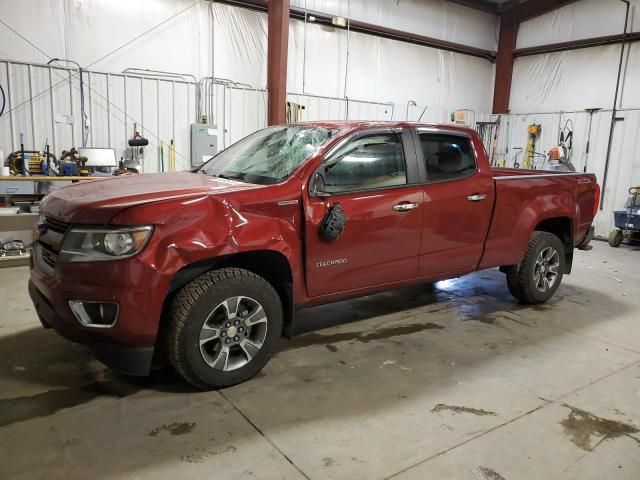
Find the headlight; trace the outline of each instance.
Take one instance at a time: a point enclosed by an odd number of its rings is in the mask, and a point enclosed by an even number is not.
[[[152,231],[152,226],[135,227],[114,229],[84,228],[73,228],[66,234],[58,261],[63,262],[78,262],[114,260],[130,257],[140,252],[148,241]]]

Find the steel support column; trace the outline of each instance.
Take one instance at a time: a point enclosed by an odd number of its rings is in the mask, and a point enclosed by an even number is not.
[[[513,71],[514,57],[514,52],[516,44],[518,24],[512,9],[500,15],[500,28],[498,44],[495,79],[493,106],[493,113],[498,114],[507,113],[509,109],[509,102]]]
[[[267,71],[268,101],[268,125],[281,124],[286,123],[286,91],[287,69],[288,39],[289,16],[290,4],[289,0],[269,0],[268,9],[268,48]]]
[[[508,113],[513,69],[518,28],[520,23],[574,2],[578,0],[530,0],[519,3],[516,0],[509,2],[507,8],[500,13],[501,20],[496,67],[496,75],[494,93],[493,114]]]

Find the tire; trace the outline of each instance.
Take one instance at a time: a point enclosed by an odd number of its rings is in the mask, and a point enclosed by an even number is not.
[[[618,229],[612,230],[608,238],[608,242],[610,246],[616,248],[620,246],[624,238],[624,235],[622,231]]]
[[[546,302],[554,295],[562,280],[565,264],[565,250],[561,241],[556,235],[546,232],[536,231],[531,236],[522,262],[518,265],[507,269],[507,283],[510,293],[522,303],[527,304],[538,304]]]
[[[283,312],[280,297],[272,286],[263,278],[247,270],[236,268],[225,268],[205,273],[181,289],[170,306],[166,339],[167,356],[172,366],[186,381],[203,390],[231,386],[247,380],[257,374],[266,364],[270,357],[275,344],[282,334]]]

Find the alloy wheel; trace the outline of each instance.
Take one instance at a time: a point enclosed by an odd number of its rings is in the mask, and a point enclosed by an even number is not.
[[[244,366],[256,356],[262,347],[266,338],[268,321],[264,307],[257,301],[247,296],[237,296],[226,299],[216,306],[207,317],[202,326],[199,339],[201,356],[210,367],[218,370],[227,371],[235,370]]]
[[[559,274],[560,260],[558,251],[552,247],[548,247],[541,251],[536,260],[534,271],[534,280],[535,286],[539,293],[543,293],[552,288],[557,280]]]

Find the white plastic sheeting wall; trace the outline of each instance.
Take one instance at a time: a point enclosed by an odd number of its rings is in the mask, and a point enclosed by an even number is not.
[[[407,102],[414,101],[417,105],[410,105],[408,119],[417,120],[424,108],[428,107],[422,119],[426,121],[447,121],[452,111],[465,108],[478,112],[490,112],[493,92],[494,65],[486,60],[469,56],[343,30],[301,21],[291,20],[289,30],[288,90],[308,94],[336,97],[344,97],[395,104],[394,119],[407,119]],[[265,14],[214,3],[215,76],[230,79],[256,87],[264,87],[266,83],[266,30],[267,18]],[[326,2],[325,6],[309,2],[306,8],[332,12],[330,7],[339,3]],[[435,2],[424,2],[428,6]],[[347,46],[349,51],[347,65]]]
[[[30,45],[4,26],[0,24],[0,57],[30,63],[45,63],[51,58],[65,58],[74,60],[84,67],[92,67],[101,71],[117,73],[129,67],[176,71],[191,73],[199,77],[210,73],[210,5],[207,1],[184,0],[0,0],[0,9],[2,20],[28,39],[35,47]],[[105,55],[156,26],[153,31],[100,61]]]
[[[17,59],[27,63],[43,64],[52,57],[67,58],[110,75],[110,114],[98,105],[106,91],[104,75],[92,74],[96,91],[90,103],[89,121],[91,128],[88,145],[104,145],[103,139],[121,153],[135,120],[154,144],[149,146],[145,171],[157,168],[157,138],[175,138],[178,165],[188,157],[187,131],[191,116],[172,125],[173,108],[182,109],[185,103],[181,96],[170,102],[170,92],[178,83],[169,88],[165,82],[143,81],[143,88],[127,82],[127,97],[122,94],[124,79],[119,75],[126,67],[161,70],[230,79],[246,90],[222,88],[214,100],[216,113],[208,120],[220,123],[224,146],[264,125],[265,107],[264,94],[252,90],[266,88],[267,14],[221,4],[192,0],[148,0],[132,2],[121,0],[0,0],[3,20],[30,41],[31,45],[4,26],[0,26],[0,58]],[[290,21],[288,90],[302,95],[292,100],[308,106],[301,117],[306,120],[348,118],[345,96],[349,98],[349,119],[417,119],[427,106],[423,121],[448,121],[451,111],[465,107],[477,112],[490,112],[495,67],[486,60],[376,37],[358,34],[298,21]],[[360,20],[489,49],[495,48],[496,20],[493,16],[441,0],[387,0],[365,1],[309,0],[308,9],[351,16]],[[46,134],[56,132],[56,151],[72,144],[81,145],[78,84],[74,74],[68,83],[56,89],[54,113],[38,112],[49,101],[47,95],[34,101],[35,116],[28,103],[13,111],[13,126],[0,125],[0,143],[7,150],[16,144],[18,132],[25,132],[27,143],[42,144]],[[16,71],[10,99],[14,108],[28,97],[28,75]],[[73,116],[74,125],[57,124],[48,130],[38,122],[52,122],[56,114],[66,114]],[[48,87],[47,82],[34,75],[32,93],[39,93],[38,86]],[[126,123],[120,111],[126,111],[131,118]],[[160,110],[155,110],[159,91]],[[349,46],[349,62],[347,66],[347,42]],[[145,94],[137,101],[141,88]],[[184,118],[178,110],[175,118]]]
[[[443,0],[290,0],[292,5],[312,11],[318,11],[330,14],[398,30],[472,46],[493,51],[497,50],[497,37],[498,17],[494,15]]]
[[[582,39],[621,34],[623,29],[626,8],[624,3],[619,0],[581,0],[524,22],[520,26],[518,31],[517,48],[523,48]],[[629,31],[640,31],[640,18],[637,14],[640,0],[629,0],[632,6],[629,27]]]
[[[620,53],[620,45],[610,45],[591,48],[517,58],[515,62],[510,103],[510,110],[514,113],[570,111],[594,107],[611,108],[614,96]],[[627,44],[625,59],[626,67],[623,72],[618,107],[623,108],[640,108],[640,89],[636,87],[640,82],[640,43]]]

